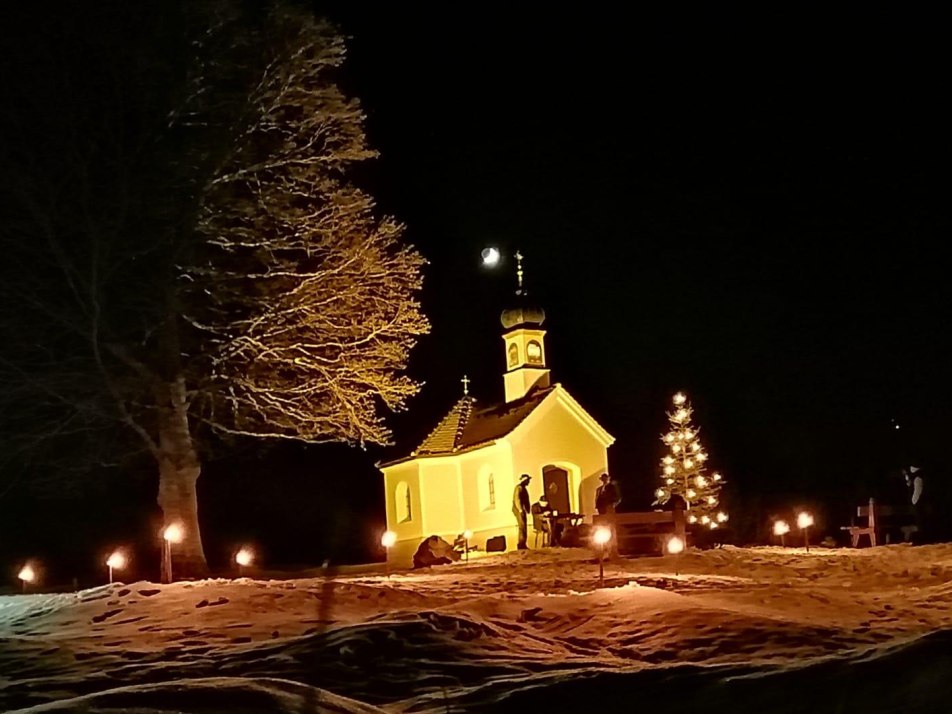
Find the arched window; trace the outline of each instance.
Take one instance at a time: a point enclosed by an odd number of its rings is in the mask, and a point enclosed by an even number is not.
[[[526,353],[527,363],[541,365],[543,362],[541,345],[538,341],[532,340],[527,344]]]
[[[511,343],[508,349],[508,365],[510,368],[514,367],[518,364],[519,360],[518,347],[516,343]]]
[[[480,470],[477,478],[478,498],[480,509],[482,511],[494,510],[496,506],[495,484],[494,475],[489,465],[484,465]]]
[[[412,519],[411,490],[406,482],[401,481],[396,485],[395,500],[396,515],[398,523],[410,522]]]

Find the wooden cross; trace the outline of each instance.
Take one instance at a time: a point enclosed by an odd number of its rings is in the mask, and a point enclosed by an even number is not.
[[[463,385],[463,390],[464,396],[468,396],[468,387],[471,380],[465,375],[460,380]]]

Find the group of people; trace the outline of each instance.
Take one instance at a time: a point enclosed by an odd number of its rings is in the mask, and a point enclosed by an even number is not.
[[[513,512],[518,522],[518,536],[517,549],[522,550],[527,548],[528,526],[528,519],[530,515],[543,517],[544,528],[548,529],[550,541],[554,546],[560,543],[565,525],[557,521],[549,528],[549,517],[554,513],[544,493],[536,504],[531,504],[528,492],[528,486],[532,476],[523,472],[513,494]],[[621,499],[620,490],[614,478],[604,472],[600,477],[601,484],[596,491],[595,500],[595,508],[599,515],[613,514]]]

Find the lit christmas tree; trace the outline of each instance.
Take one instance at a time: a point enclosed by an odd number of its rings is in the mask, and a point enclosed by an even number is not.
[[[680,497],[685,503],[688,524],[713,530],[728,521],[728,514],[720,508],[720,489],[724,482],[720,474],[716,472],[707,475],[705,466],[708,456],[701,443],[698,428],[692,427],[691,418],[693,410],[686,396],[679,392],[673,396],[674,410],[667,413],[670,424],[670,430],[660,438],[670,451],[661,460],[661,486],[655,492],[656,499],[654,505],[667,503],[672,497]]]

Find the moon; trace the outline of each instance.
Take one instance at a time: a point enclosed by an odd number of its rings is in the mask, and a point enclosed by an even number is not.
[[[481,255],[484,266],[492,267],[498,264],[500,259],[500,253],[498,249],[494,247],[489,247],[482,250]]]

